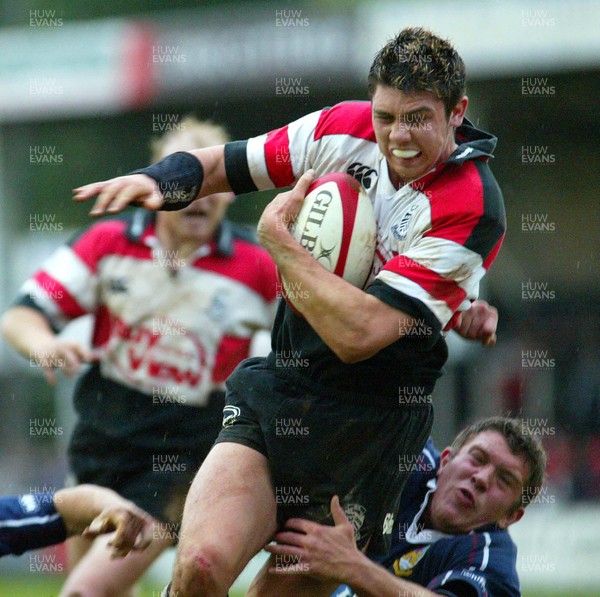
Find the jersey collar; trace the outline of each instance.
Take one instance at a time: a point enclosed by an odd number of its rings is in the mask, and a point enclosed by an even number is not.
[[[437,488],[437,480],[434,476],[427,483],[428,490],[419,509],[406,533],[406,542],[412,544],[430,544],[444,538],[450,538],[454,535],[444,533],[440,531],[430,529],[420,528],[418,524],[426,508],[430,498]]]
[[[127,229],[127,235],[130,240],[153,247],[158,246],[158,240],[155,235],[156,212],[149,211],[144,209],[137,209],[132,212]],[[223,220],[216,231],[215,239],[210,243],[199,248],[196,252],[196,257],[202,257],[214,252],[219,255],[225,257],[231,257],[234,252],[234,237],[231,223],[227,220]]]

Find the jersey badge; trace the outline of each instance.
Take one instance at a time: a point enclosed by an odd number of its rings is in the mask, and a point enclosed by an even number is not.
[[[423,547],[418,548],[407,553],[402,556],[393,563],[393,567],[394,573],[398,576],[407,577],[411,575],[414,568],[424,556],[430,546],[428,545]]]
[[[391,231],[393,235],[397,240],[401,241],[405,240],[409,224],[415,210],[416,210],[417,206],[416,204],[412,204],[407,213],[405,213],[401,220],[399,224],[395,224],[391,227]]]

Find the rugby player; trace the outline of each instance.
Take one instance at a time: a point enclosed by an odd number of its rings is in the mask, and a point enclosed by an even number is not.
[[[345,511],[361,511],[357,543],[383,555],[388,551],[393,519],[407,474],[398,472],[398,457],[418,456],[433,425],[430,401],[414,399],[429,396],[448,356],[444,334],[456,326],[478,295],[479,281],[495,259],[505,233],[505,216],[501,193],[487,164],[497,140],[466,121],[465,65],[450,43],[421,28],[405,29],[376,55],[369,74],[370,102],[346,102],[309,115],[272,132],[246,141],[174,155],[134,174],[76,188],[75,199],[84,200],[98,195],[91,214],[119,211],[132,201],[150,208],[175,208],[198,196],[230,189],[237,193],[297,184],[290,192],[280,194],[266,208],[259,223],[259,236],[289,285],[302,291],[295,302],[299,315],[281,302],[273,333],[273,352],[265,359],[246,360],[228,380],[223,430],[193,483],[186,503],[171,593],[179,597],[222,596],[247,563],[287,518],[302,516],[317,522],[331,521],[330,499],[337,494]],[[378,228],[376,255],[370,280],[362,291],[325,270],[295,241],[288,230],[314,177],[333,171],[347,171],[362,183],[373,202]],[[266,566],[250,588],[249,595],[329,595],[334,588],[328,581],[268,575]],[[287,488],[302,492],[303,504],[277,504],[277,496]],[[307,434],[291,438],[277,427],[287,421],[300,421]],[[278,367],[278,354],[298,353],[302,367]],[[480,340],[493,344],[495,324]]]

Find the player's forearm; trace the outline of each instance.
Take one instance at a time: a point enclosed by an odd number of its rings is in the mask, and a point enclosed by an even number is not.
[[[421,586],[409,581],[399,578],[378,564],[374,563],[365,556],[361,554],[361,559],[354,565],[346,583],[351,586],[355,593],[361,597],[398,597],[400,594],[403,597],[439,597],[434,593]]]
[[[7,342],[18,352],[27,358],[31,358],[35,354],[43,352],[45,346],[55,340],[56,336],[51,327],[47,319],[40,313],[34,309],[24,306],[16,306],[9,309],[2,318],[1,324],[2,332]]]
[[[370,357],[399,338],[399,318],[408,316],[348,283],[341,278],[327,271],[317,263],[309,253],[295,241],[291,235],[281,235],[278,244],[270,250],[272,256],[289,288],[293,288],[293,303],[324,341],[338,356],[342,361],[350,363],[360,361]]]
[[[95,485],[83,484],[75,487],[58,490],[54,495],[54,504],[57,511],[62,517],[69,536],[82,533],[92,520],[103,512],[111,508],[118,508],[130,504],[110,489]]]
[[[89,524],[103,509],[103,505],[102,498],[106,499],[108,495],[101,487],[91,487],[86,485],[82,485],[73,488],[69,488],[58,490],[54,495],[54,504],[58,513],[61,515],[69,536],[82,533]]]
[[[203,181],[199,195],[201,197],[221,192],[228,192],[232,190],[229,184],[225,168],[224,149],[224,145],[221,145],[194,150],[190,152],[201,162],[204,172]]]

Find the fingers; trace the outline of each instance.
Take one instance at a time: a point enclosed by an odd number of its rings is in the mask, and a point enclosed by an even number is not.
[[[268,544],[264,549],[275,556],[275,566],[269,568],[269,573],[276,575],[303,574],[308,574],[310,567],[307,562],[303,561],[303,557],[304,553],[302,549],[286,545]]]
[[[101,181],[81,186],[73,189],[73,199],[79,202],[84,201],[100,193],[104,187],[109,181]]]
[[[346,516],[344,511],[339,502],[339,497],[336,495],[332,497],[331,504],[331,511],[334,522],[336,526],[344,524],[350,524]]]
[[[306,195],[308,189],[315,179],[315,172],[313,169],[309,169],[303,174],[295,185],[294,190],[301,192],[303,197]]]
[[[482,334],[490,336],[495,334],[497,326],[498,320],[498,312],[496,308],[489,306],[481,326],[481,330]]]
[[[307,194],[309,189],[315,178],[315,172],[311,169],[306,172],[301,176],[292,190],[288,193],[284,193],[279,197],[288,197],[294,202],[295,208],[293,211],[297,214],[305,197]]]
[[[129,198],[136,196],[139,191],[136,187],[127,189],[126,182],[120,177],[111,181],[107,181],[98,195],[90,214],[94,216],[99,216],[108,213],[115,213],[121,209],[128,204],[119,198],[119,194],[125,195]]]
[[[121,211],[126,208],[129,204],[138,202],[148,209],[157,209],[162,205],[163,201],[162,196],[155,181],[144,175],[135,175],[147,180],[139,180],[132,177],[124,177],[114,191],[109,190],[103,199],[102,193],[97,200],[104,199],[105,201],[108,197],[112,197],[106,208],[107,213],[116,213]]]
[[[144,524],[141,530],[138,534],[136,542],[133,549],[136,550],[144,550],[152,543],[153,539],[153,521],[147,516],[143,516]]]
[[[126,515],[117,523],[116,534],[109,544],[112,549],[112,557],[123,557],[129,553],[136,545],[138,541],[138,536],[143,527],[143,521],[139,518],[133,515]]]
[[[492,346],[496,344],[496,331],[498,320],[498,310],[484,301],[475,301],[470,309],[462,314],[460,322],[455,329],[462,336],[467,339],[480,341],[485,346]]]
[[[94,360],[94,354],[82,345],[76,343],[59,341],[56,346],[55,350],[56,360],[56,367],[62,370],[67,377],[71,378],[79,373],[82,363],[90,362]]]
[[[76,201],[84,201],[97,195],[97,198],[90,212],[91,215],[98,216],[108,213],[115,213],[121,211],[128,205],[135,202],[140,203],[148,209],[159,209],[163,203],[163,198],[155,181],[151,178],[143,174],[134,174],[89,184],[74,189],[73,196]]]
[[[483,346],[488,347],[492,347],[496,345],[497,341],[497,337],[495,333],[488,337],[483,339],[482,342]]]
[[[279,544],[284,544],[290,546],[295,546],[302,547],[304,544],[303,540],[306,535],[302,533],[286,531],[281,531],[274,536],[274,541]]]
[[[48,382],[53,385],[57,382],[56,369],[61,370],[67,377],[71,378],[79,373],[82,363],[88,363],[98,360],[98,353],[87,348],[77,342],[67,341],[58,338],[42,346],[37,355],[36,360],[41,367]]]
[[[476,338],[479,339],[484,346],[495,346],[497,338],[496,332],[498,321],[498,313],[497,309],[483,302],[482,309],[482,320],[478,330]]]
[[[103,512],[93,520],[82,534],[89,538],[94,538],[101,534],[116,531],[115,535],[109,544],[112,549],[111,557],[123,557],[133,550],[142,550],[148,547],[152,540],[152,534],[153,520],[143,512],[138,512],[128,508],[113,508]]]
[[[94,538],[102,534],[109,532],[114,529],[111,524],[110,518],[109,520],[103,513],[92,520],[88,527],[83,531],[83,535],[90,538]]]

